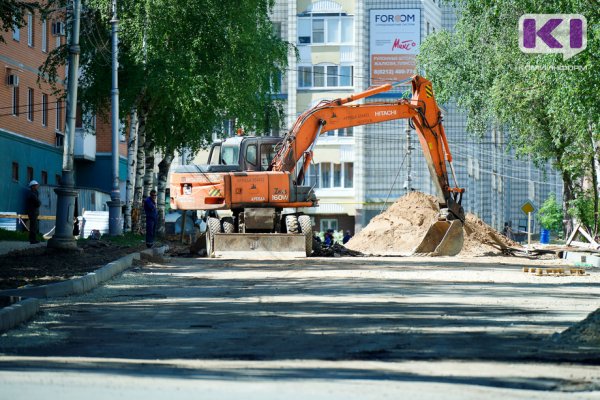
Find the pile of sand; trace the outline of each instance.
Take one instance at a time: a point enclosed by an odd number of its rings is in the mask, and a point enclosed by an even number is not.
[[[600,308],[590,314],[582,321],[572,326],[560,334],[558,338],[558,342],[571,343],[578,343],[582,342],[587,344],[591,344],[596,346],[600,346]]]
[[[369,224],[352,238],[345,246],[349,249],[369,254],[392,255],[390,254],[403,255],[411,254],[424,237],[429,228],[437,219],[439,209],[437,199],[433,196],[418,192],[412,192],[400,198],[384,212],[373,218]],[[460,254],[468,256],[495,255],[501,254],[500,248],[519,245],[500,234],[473,214],[467,214],[464,229],[465,236],[463,249]]]

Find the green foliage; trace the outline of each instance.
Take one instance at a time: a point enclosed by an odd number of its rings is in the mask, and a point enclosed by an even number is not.
[[[502,127],[508,131],[510,145],[518,156],[528,156],[538,164],[552,161],[573,194],[581,193],[582,177],[593,176],[594,145],[600,141],[600,103],[596,95],[600,90],[600,3],[594,0],[457,0],[452,2],[461,11],[455,32],[442,31],[429,36],[423,43],[418,57],[419,67],[433,83],[438,99],[442,102],[454,101],[467,113],[467,129],[475,134],[481,134],[492,126]],[[518,46],[518,19],[525,13],[577,13],[585,15],[588,21],[587,50],[567,60],[558,54],[539,55],[522,53]]]
[[[29,239],[28,232],[14,231],[10,231],[3,229],[0,228],[0,241],[29,241]]]
[[[563,231],[563,211],[561,206],[556,200],[556,195],[552,192],[541,207],[539,211],[539,215],[541,226],[545,229],[547,229],[553,232],[559,233]]]
[[[586,191],[574,199],[569,202],[569,208],[568,213],[580,223],[587,227],[591,227],[594,226],[594,206],[593,195],[590,191]]]
[[[120,107],[121,117],[125,119],[133,106],[146,117],[146,131],[158,148],[167,152],[186,146],[193,151],[204,145],[224,119],[235,119],[237,125],[247,131],[262,130],[268,125],[277,124],[281,114],[281,104],[274,100],[272,93],[279,90],[279,77],[287,64],[287,54],[290,46],[276,37],[269,15],[273,0],[248,0],[241,2],[227,2],[212,0],[174,1],[169,0],[119,0],[119,55]],[[111,75],[110,60],[111,0],[87,0],[81,27],[81,63],[80,99],[84,108],[99,112],[108,111],[110,102]],[[56,78],[56,61],[64,63],[66,54],[57,49],[51,56],[44,71]]]

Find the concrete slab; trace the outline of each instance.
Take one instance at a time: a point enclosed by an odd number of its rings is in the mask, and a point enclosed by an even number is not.
[[[600,268],[600,254],[596,253],[581,251],[566,251],[563,257],[568,261],[574,265],[577,264],[588,264],[593,267]]]

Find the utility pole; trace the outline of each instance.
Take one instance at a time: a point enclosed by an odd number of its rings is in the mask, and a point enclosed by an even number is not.
[[[80,16],[80,0],[73,0],[73,18],[69,49],[68,79],[66,113],[67,117],[65,133],[67,137],[64,144],[62,179],[60,186],[54,190],[57,195],[56,222],[55,233],[48,243],[47,247],[64,250],[77,250],[77,244],[73,235],[75,202],[78,193],[75,188],[74,173],[74,161],[75,127],[77,100],[78,76],[80,47],[79,46]]]
[[[413,150],[411,140],[411,128],[407,119],[406,126],[406,131],[405,129],[407,144],[407,175],[406,188],[408,194],[412,191],[412,165],[411,154]]]
[[[120,126],[119,113],[118,66],[118,28],[117,7],[117,0],[112,0],[112,6],[113,16],[111,20],[112,30],[112,105],[111,109],[112,117],[112,180],[111,201],[107,202],[109,209],[109,234],[113,236],[123,235],[123,225],[121,208],[122,204],[120,197],[119,178],[119,130]]]

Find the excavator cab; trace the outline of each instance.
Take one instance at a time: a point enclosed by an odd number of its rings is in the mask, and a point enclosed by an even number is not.
[[[223,165],[228,167],[224,168],[229,172],[256,171],[266,171],[276,154],[282,138],[270,136],[257,137],[251,136],[238,136],[225,139],[212,144],[208,157],[207,168],[211,170],[222,170]],[[220,166],[215,168],[210,166]]]

